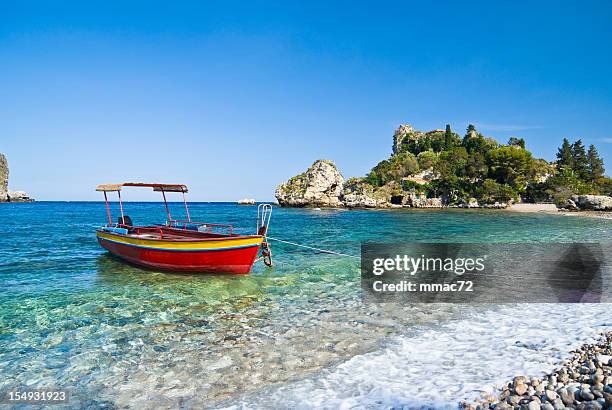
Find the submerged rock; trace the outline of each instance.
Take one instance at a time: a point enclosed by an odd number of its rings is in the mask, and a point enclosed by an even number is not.
[[[317,160],[313,164],[307,171],[291,178],[285,183],[278,186],[275,193],[276,198],[281,206],[287,206],[298,207],[311,206],[336,207],[341,206],[340,197],[344,183],[344,179],[337,169],[334,163],[328,160]]]

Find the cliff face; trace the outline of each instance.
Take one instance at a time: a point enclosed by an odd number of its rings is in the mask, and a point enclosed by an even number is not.
[[[9,173],[8,164],[5,156],[0,153],[0,202],[8,200],[8,181]]]
[[[444,138],[444,130],[440,129],[437,129],[425,132],[414,129],[411,125],[407,124],[401,124],[395,131],[393,137],[393,144],[392,151],[393,155],[399,154],[402,150],[402,145],[410,141],[418,141],[426,137],[435,138]]]
[[[285,183],[278,186],[275,195],[280,205],[285,206],[298,207],[311,206],[336,207],[341,206],[339,199],[342,189],[344,183],[344,179],[337,169],[333,162],[326,160],[317,160],[307,171],[291,178]]]
[[[0,153],[0,202],[30,202],[34,201],[26,192],[22,191],[8,191],[8,185],[9,171],[7,159],[4,155]]]

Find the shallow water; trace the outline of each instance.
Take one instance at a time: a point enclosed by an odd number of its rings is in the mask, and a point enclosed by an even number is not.
[[[354,356],[379,350],[388,343],[398,343],[394,337],[452,322],[461,317],[480,314],[485,307],[446,305],[393,306],[361,304],[358,260],[312,252],[273,242],[274,269],[258,264],[251,275],[239,276],[170,274],[145,270],[124,264],[104,252],[95,241],[95,228],[106,221],[103,203],[42,203],[0,205],[1,224],[0,229],[0,391],[15,385],[67,388],[72,392],[70,407],[146,407],[209,406],[256,394],[263,388],[290,386],[291,382],[318,374]],[[422,241],[427,242],[594,242],[612,239],[612,220],[513,213],[497,211],[366,211],[287,209],[275,208],[270,229],[270,236],[358,256],[360,242]],[[249,234],[255,230],[256,207],[200,203],[191,205],[191,219],[233,224]],[[159,203],[126,203],[126,211],[137,224],[164,222],[165,212]],[[172,215],[181,215],[181,204],[171,204]]]

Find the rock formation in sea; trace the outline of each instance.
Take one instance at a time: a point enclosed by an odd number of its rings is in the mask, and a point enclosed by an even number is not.
[[[505,208],[517,202],[553,202],[559,205],[567,200],[567,209],[612,210],[612,198],[604,196],[584,195],[572,197],[574,186],[592,187],[592,193],[608,193],[612,184],[612,179],[603,176],[603,161],[599,170],[569,172],[566,165],[535,158],[525,147],[525,142],[522,138],[512,137],[504,144],[483,135],[473,125],[469,125],[463,138],[453,131],[448,124],[445,130],[418,131],[408,124],[402,124],[394,131],[391,155],[374,166],[365,177],[348,179],[346,183],[332,161],[318,160],[307,171],[292,178],[277,187],[276,196],[281,206],[304,207],[390,208],[397,207],[426,208],[457,207],[464,208]]]
[[[403,192],[399,185],[392,183],[376,188],[366,182],[364,178],[352,178],[345,181],[333,162],[326,160],[317,160],[307,171],[291,178],[285,183],[278,186],[275,194],[279,205],[289,207],[328,207],[371,208],[412,207],[421,208],[439,208],[443,206],[443,198],[428,198],[423,194],[412,192]]]
[[[0,153],[0,201],[6,201],[8,197],[8,179],[9,175],[8,164],[5,156]]]
[[[0,152],[0,202],[32,202],[33,200],[26,192],[22,191],[9,191],[8,187],[9,175],[9,169],[7,160],[5,156]]]
[[[276,198],[281,206],[300,207],[306,206],[319,207],[337,207],[342,205],[339,199],[344,182],[344,179],[337,169],[334,163],[328,160],[317,160],[313,164],[307,171],[291,178],[285,183],[278,186],[275,193]]]
[[[374,208],[409,207],[425,208],[442,207],[444,203],[443,197],[428,198],[425,193],[414,189],[407,192],[401,187],[404,181],[416,185],[429,183],[437,177],[436,173],[430,168],[403,179],[400,183],[392,181],[380,187],[371,185],[365,178],[351,178],[345,182],[334,163],[328,160],[317,160],[307,171],[291,178],[285,183],[279,185],[276,191],[276,197],[280,206],[299,207],[322,207]],[[402,145],[411,140],[417,141],[422,138],[435,134],[444,133],[444,130],[435,130],[427,132],[417,131],[411,125],[403,124],[398,127],[393,136],[393,155],[399,154]]]

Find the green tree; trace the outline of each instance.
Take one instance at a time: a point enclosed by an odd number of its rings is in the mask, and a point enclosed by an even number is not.
[[[511,137],[508,142],[508,145],[515,146],[517,146],[523,149],[525,149],[525,141],[523,138]]]
[[[612,178],[606,177],[605,176],[599,178],[595,181],[597,185],[599,193],[603,194],[604,195],[612,196]]]
[[[532,161],[531,168],[529,175],[530,177],[535,180],[535,183],[544,181],[555,173],[555,168],[544,159],[535,159]]]
[[[468,157],[468,153],[464,147],[455,147],[452,149],[441,153],[438,161],[434,167],[435,171],[444,177],[457,176],[464,176]]]
[[[490,174],[499,184],[507,184],[519,191],[523,191],[529,178],[529,173],[533,168],[532,164],[533,160],[531,153],[516,146],[503,146],[493,150],[488,153],[488,159]]]
[[[559,170],[568,169],[573,169],[573,161],[572,146],[567,138],[563,138],[562,146],[558,150],[556,155],[557,159],[557,167]]]
[[[417,157],[419,168],[423,170],[431,168],[434,166],[438,159],[437,155],[432,151],[426,151],[419,153]]]
[[[391,168],[389,174],[391,180],[400,181],[403,177],[414,174],[419,171],[419,167],[418,162],[416,158],[413,154],[409,153],[400,153],[392,158]]]
[[[445,136],[445,150],[449,150],[454,144],[453,143],[453,135],[450,124],[448,124],[446,125]]]
[[[565,168],[554,176],[548,179],[545,184],[547,186],[545,190],[554,200],[558,205],[562,204],[573,195],[578,194],[589,194],[596,193],[597,191],[592,183],[587,182],[578,177],[577,173],[568,168]]]
[[[480,192],[482,193],[478,197],[479,200],[484,203],[491,203],[495,202],[500,185],[495,181],[491,179],[485,179],[482,184]]]
[[[472,124],[469,124],[466,130],[466,135],[470,134],[471,132],[476,131],[476,127]]]
[[[367,183],[373,186],[377,187],[382,186],[382,182],[379,176],[376,172],[372,170],[366,175],[365,180]]]
[[[486,159],[484,153],[476,152],[468,157],[467,162],[465,175],[469,178],[477,180],[481,180],[487,176],[488,172],[488,168]]]
[[[400,182],[403,177],[416,173],[419,169],[418,161],[412,153],[408,152],[401,152],[401,153],[394,155],[387,160],[380,161],[371,171],[366,178],[367,182],[374,186],[382,186],[392,181]]]
[[[573,168],[574,170],[580,178],[587,179],[589,176],[589,162],[587,157],[586,150],[580,138],[573,143],[571,147],[573,163]]]
[[[605,171],[604,167],[604,163],[599,155],[597,150],[595,146],[591,144],[589,147],[587,155],[588,165],[588,174],[589,180],[593,181],[603,176]]]
[[[508,202],[511,200],[516,200],[518,196],[515,190],[510,186],[506,184],[500,185],[497,195],[497,200],[500,202]]]
[[[390,160],[384,160],[379,162],[376,166],[372,168],[371,172],[367,175],[366,180],[372,185],[377,186],[381,186],[388,182],[388,175],[392,165]]]

